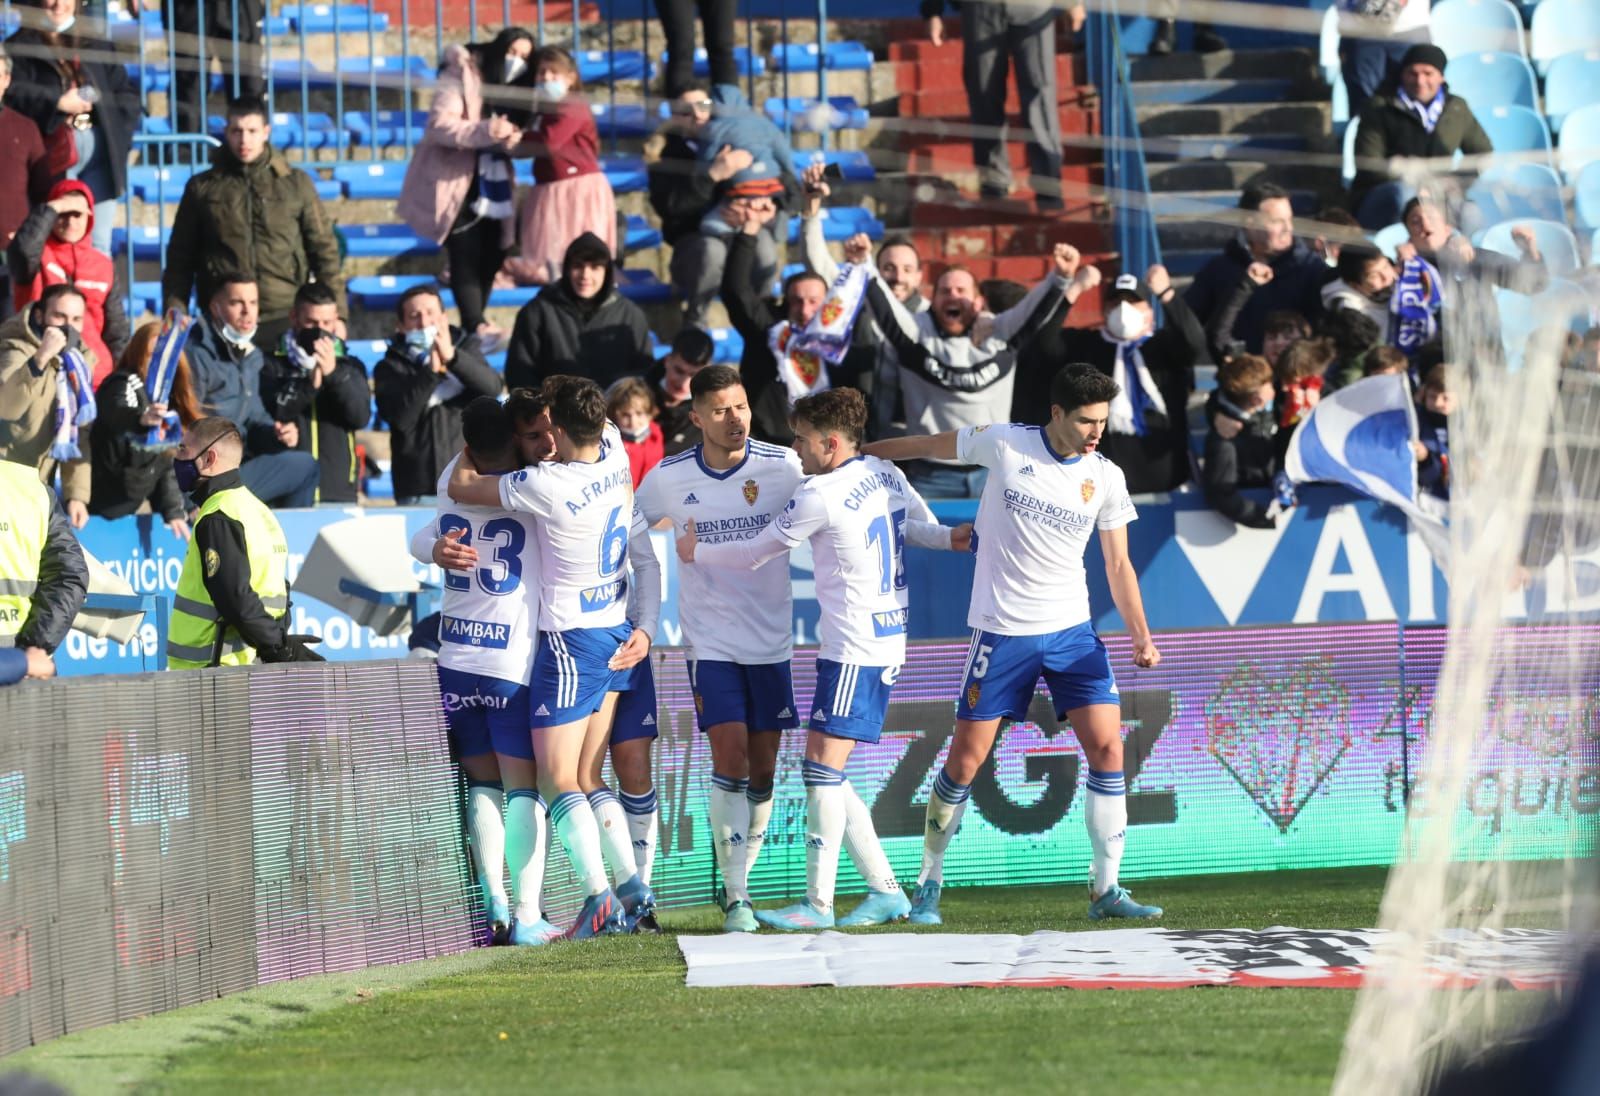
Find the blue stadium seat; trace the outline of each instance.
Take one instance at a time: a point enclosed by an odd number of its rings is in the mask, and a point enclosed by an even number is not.
[[[388,349],[388,339],[359,339],[346,341],[346,352],[361,361],[369,373],[380,362]]]
[[[601,137],[622,139],[647,137],[655,131],[656,125],[647,114],[643,104],[631,103],[619,103],[614,108],[608,103],[592,102],[591,107]]]
[[[1463,215],[1463,228],[1475,231],[1507,221],[1529,219],[1560,221],[1565,219],[1561,181],[1553,169],[1543,164],[1517,163],[1494,167],[1482,174],[1467,191],[1467,199],[1473,216]]]
[[[1511,52],[1527,57],[1528,51],[1523,32],[1522,17],[1516,8],[1505,0],[1445,0],[1432,8],[1431,31],[1432,41],[1450,57],[1487,52]]]
[[[161,201],[174,204],[180,198],[189,178],[194,174],[195,170],[192,166],[159,167],[148,165],[129,167],[127,175],[129,187],[140,201],[150,203]]]
[[[601,156],[601,165],[614,193],[619,194],[638,192],[646,190],[648,185],[647,169],[644,161],[641,157],[622,154]]]
[[[1562,54],[1550,64],[1545,80],[1545,112],[1553,133],[1559,137],[1566,115],[1579,108],[1600,102],[1600,48]]]
[[[333,179],[342,186],[344,197],[361,200],[395,200],[399,198],[408,162],[404,161],[391,161],[385,160],[340,165],[333,167]]]
[[[1373,244],[1387,256],[1394,260],[1399,246],[1409,241],[1409,233],[1404,224],[1397,223],[1385,227],[1372,235]]]
[[[335,129],[331,116],[321,112],[308,112],[304,115],[290,112],[275,112],[270,119],[272,144],[280,149],[295,148],[310,150],[325,148],[341,148],[348,145],[350,137],[342,130]],[[208,121],[208,133],[221,140],[225,126],[225,119],[219,115],[211,115]]]
[[[396,223],[376,224],[337,225],[336,230],[344,240],[347,256],[363,258],[390,258],[405,255],[424,255],[439,252],[439,244],[423,238],[407,225]]]
[[[580,50],[576,58],[581,79],[586,84],[604,83],[622,80],[645,80],[653,77],[658,69],[649,63],[643,50]]]
[[[1561,145],[1557,151],[1561,172],[1569,182],[1575,180],[1585,165],[1595,160],[1600,160],[1600,102],[1569,112],[1563,124]]]
[[[737,45],[734,49],[734,60],[739,76],[745,77],[764,74],[767,70],[767,61],[761,56],[752,56],[749,48]],[[695,52],[693,73],[695,77],[703,79],[711,77],[708,54],[704,48],[697,48]],[[666,65],[668,55],[663,51],[659,58],[661,64]]]
[[[837,206],[824,208],[822,215],[824,236],[828,241],[843,241],[858,233],[866,233],[873,241],[882,240],[886,231],[883,223],[866,210],[859,207]],[[789,242],[792,246],[800,241],[802,226],[800,218],[796,217],[789,220]]]
[[[154,282],[133,282],[130,291],[133,313],[137,315],[145,312],[160,316],[164,297],[160,281]]]
[[[334,75],[309,60],[302,64],[297,56],[289,59],[280,58],[273,60],[270,66],[271,79],[274,89],[282,88],[286,89],[303,87],[310,88],[333,87],[336,82]]]
[[[1600,159],[1585,165],[1573,185],[1573,197],[1576,223],[1586,229],[1600,230]],[[1600,261],[1600,253],[1591,252],[1591,262]]]
[[[1451,92],[1462,97],[1478,111],[1498,105],[1516,105],[1536,111],[1538,107],[1537,81],[1531,66],[1520,55],[1508,53],[1482,53],[1451,57],[1447,65],[1446,76]]]
[[[876,171],[867,153],[860,150],[802,150],[797,153],[797,163],[803,168],[806,164],[821,161],[838,167],[843,181],[861,183],[868,183],[876,180]]]
[[[309,34],[339,33],[363,33],[370,29],[377,33],[388,29],[387,14],[373,11],[363,4],[326,4],[304,5],[283,5],[278,11],[279,16],[289,20],[296,31]]]
[[[139,9],[137,16],[124,9],[106,9],[106,16],[113,42],[121,43],[136,41],[141,37],[147,40],[163,38],[164,33],[160,10]],[[6,36],[14,32],[16,27],[11,21],[18,18],[14,10],[8,8]]]
[[[429,112],[422,110],[403,111],[397,110],[360,111],[346,110],[343,117],[345,130],[356,145],[366,147],[391,148],[404,146],[408,139],[413,146],[421,141]]]
[[[653,250],[661,246],[663,239],[660,230],[654,227],[641,215],[634,214],[626,216],[625,253],[632,253]]]
[[[379,275],[350,278],[347,283],[347,293],[352,303],[357,303],[367,311],[392,310],[403,293],[413,286],[430,284],[436,281],[431,275]],[[671,285],[660,282],[653,271],[625,268],[618,271],[618,287],[622,295],[640,304],[669,302],[673,297]],[[527,286],[493,290],[488,303],[489,307],[520,307],[538,296],[539,286]],[[442,294],[443,303],[447,307],[454,307],[454,295],[447,289]]]
[[[860,106],[854,98],[849,96],[831,96],[825,105],[818,100],[796,97],[767,99],[764,104],[764,112],[774,124],[784,127],[787,121],[796,132],[820,132],[824,130],[865,129],[868,119],[868,111]]]
[[[713,352],[712,363],[717,364],[738,365],[743,352],[744,345],[742,337],[733,328],[712,328],[706,329],[713,341]],[[671,351],[670,343],[659,342],[652,332],[652,355],[658,361],[665,358]]]
[[[1530,52],[1535,65],[1541,73],[1546,73],[1556,58],[1569,52],[1600,49],[1600,5],[1591,0],[1541,0],[1533,15]]]
[[[1548,158],[1552,145],[1549,131],[1542,117],[1535,111],[1525,107],[1511,106],[1496,106],[1489,109],[1477,108],[1473,112],[1491,140],[1496,154],[1510,154],[1532,152],[1544,152]]]
[[[1528,219],[1498,224],[1484,232],[1478,246],[1488,251],[1516,258],[1522,254],[1510,235],[1515,227],[1527,227],[1533,231],[1547,268],[1552,275],[1558,277],[1572,273],[1582,268],[1577,242],[1571,230],[1561,222]]]
[[[403,87],[403,81],[408,75],[413,87],[426,88],[434,86],[437,81],[437,67],[426,58],[418,55],[401,56],[381,55],[373,57],[341,57],[335,66],[339,81],[347,86],[358,86],[375,76],[380,87]]]
[[[871,71],[874,61],[872,51],[859,41],[829,41],[822,51],[815,43],[780,45],[774,50],[772,62],[775,71],[804,72],[817,70],[820,51],[824,68],[831,70]]]
[[[159,260],[163,249],[170,240],[171,228],[159,228],[153,225],[137,225],[132,227],[133,253],[136,260]],[[125,256],[129,230],[120,226],[112,230],[112,254],[119,257]]]

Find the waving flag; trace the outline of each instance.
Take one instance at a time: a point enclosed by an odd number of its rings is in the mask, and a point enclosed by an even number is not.
[[[190,319],[173,310],[167,313],[160,333],[152,349],[146,377],[146,393],[150,403],[166,405],[169,401],[178,363],[192,328]],[[137,449],[161,449],[176,448],[182,428],[178,415],[170,410],[160,424],[148,428],[142,437],[136,437],[134,444]]]

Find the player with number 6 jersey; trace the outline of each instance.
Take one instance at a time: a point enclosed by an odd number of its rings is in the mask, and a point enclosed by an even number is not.
[[[1158,917],[1162,909],[1137,903],[1117,881],[1127,822],[1119,694],[1107,653],[1092,624],[1083,558],[1091,533],[1098,530],[1113,600],[1133,639],[1135,664],[1153,668],[1160,659],[1145,618],[1136,574],[1128,557],[1126,527],[1136,517],[1121,470],[1097,451],[1118,385],[1090,365],[1068,365],[1051,382],[1051,424],[1043,428],[1015,425],[978,426],[931,436],[890,439],[868,446],[870,452],[894,459],[946,459],[989,468],[976,523],[976,570],[968,618],[973,634],[965,678],[958,703],[955,738],[928,802],[922,869],[911,921],[938,925],[944,854],[963,814],[973,780],[992,749],[1002,719],[1025,717],[1042,674],[1060,718],[1070,721],[1089,761],[1085,813],[1092,849],[1090,919]]]

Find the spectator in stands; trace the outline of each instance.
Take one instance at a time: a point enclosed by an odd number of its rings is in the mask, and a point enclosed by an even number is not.
[[[8,248],[17,230],[33,208],[47,200],[52,180],[42,138],[33,120],[16,109],[8,109],[3,103],[11,82],[12,60],[0,46],[0,246]],[[8,271],[4,282],[0,282],[0,321],[14,313]]]
[[[69,350],[81,351],[90,370],[96,365],[80,338],[86,307],[82,292],[67,284],[52,285],[25,311],[0,324],[0,459],[36,467],[43,483],[53,484],[59,468],[64,505],[73,527],[80,528],[87,522],[92,480],[87,438],[73,437],[75,410],[83,404],[93,407],[94,393],[81,389],[72,370],[66,368],[62,355]],[[65,387],[58,385],[58,377],[68,381]]]
[[[1207,420],[1217,419],[1231,428],[1220,429],[1215,421],[1206,435],[1202,481],[1206,500],[1211,507],[1241,525],[1256,528],[1272,528],[1275,523],[1265,505],[1240,493],[1239,487],[1269,487],[1278,468],[1275,438],[1277,427],[1272,409],[1274,394],[1272,366],[1259,355],[1241,354],[1218,367],[1217,390],[1207,399]]]
[[[1394,85],[1399,77],[1401,61],[1411,46],[1430,42],[1430,0],[1339,0],[1339,55],[1351,118],[1359,118],[1370,100],[1382,89]]]
[[[653,390],[642,377],[625,377],[616,381],[606,390],[607,418],[619,428],[628,457],[635,490],[650,470],[664,458],[664,435],[657,418],[657,410]]]
[[[83,552],[53,493],[36,480],[32,467],[0,461],[0,511],[8,519],[0,522],[0,645],[0,685],[12,684],[24,677],[42,679],[55,675],[51,654],[63,640],[86,599],[89,574]]]
[[[114,213],[110,205],[124,193],[130,149],[142,115],[141,99],[112,44],[94,32],[105,25],[100,19],[78,21],[78,0],[43,0],[36,9],[23,9],[23,26],[6,44],[15,64],[6,103],[34,121],[43,136],[51,176],[80,179],[90,187],[97,207],[95,247],[109,254]]]
[[[445,247],[450,279],[463,330],[477,334],[486,343],[502,334],[486,320],[485,311],[495,277],[515,243],[516,223],[508,192],[495,193],[497,186],[511,184],[509,154],[522,140],[522,129],[503,113],[512,99],[508,87],[525,75],[535,42],[526,29],[506,27],[491,42],[449,47],[445,52],[427,125],[407,170],[395,212],[414,232]]]
[[[1313,332],[1312,326],[1301,313],[1288,310],[1282,310],[1268,314],[1265,321],[1261,355],[1274,365],[1285,351],[1296,341],[1310,337]]]
[[[1336,363],[1336,351],[1332,340],[1325,338],[1299,339],[1284,350],[1274,364],[1274,378],[1276,383],[1275,408],[1277,413],[1278,437],[1277,455],[1281,463],[1294,429],[1320,401],[1327,372]]]
[[[1516,258],[1476,248],[1450,223],[1442,205],[1425,198],[1413,198],[1404,208],[1402,220],[1408,232],[1408,245],[1401,245],[1401,261],[1414,254],[1435,265],[1448,281],[1470,279],[1523,294],[1536,294],[1548,289],[1550,278],[1533,231],[1522,225],[1514,226],[1510,233],[1521,254]]]
[[[666,99],[677,98],[690,87],[695,67],[694,14],[699,11],[711,81],[715,84],[736,84],[740,76],[734,53],[734,22],[737,0],[656,0],[656,6],[666,41],[667,62],[662,93]]]
[[[1335,268],[1337,277],[1322,288],[1321,295],[1324,310],[1330,313],[1342,308],[1353,309],[1373,320],[1379,326],[1380,338],[1387,339],[1390,317],[1390,303],[1396,280],[1396,273],[1392,261],[1376,248],[1362,245],[1343,247]]]
[[[1325,314],[1318,326],[1318,334],[1330,340],[1334,344],[1335,360],[1325,374],[1325,391],[1330,392],[1346,386],[1364,375],[1367,355],[1382,344],[1386,337],[1384,331],[1373,318],[1362,311],[1350,308],[1338,308]]]
[[[616,285],[616,268],[606,243],[593,233],[583,233],[566,250],[560,279],[519,310],[508,349],[505,372],[508,386],[538,388],[549,377],[560,374],[586,377],[605,388],[622,377],[643,375],[653,362],[648,321],[640,307],[621,295]]]
[[[263,98],[267,90],[263,75],[263,53],[260,46],[261,24],[267,8],[264,0],[168,0],[158,6],[174,47],[175,67],[173,90],[179,134],[202,134],[208,131],[209,68],[212,61],[219,63],[223,89],[229,94],[255,99]],[[203,36],[204,61],[201,60],[199,40]]]
[[[175,215],[162,283],[165,308],[187,312],[192,291],[202,303],[213,299],[223,275],[242,270],[254,278],[260,293],[259,338],[267,345],[287,327],[295,293],[308,279],[328,284],[336,293],[342,318],[346,314],[338,241],[309,175],[293,166],[271,143],[270,117],[260,100],[238,99],[229,102],[223,148],[217,151],[213,167],[189,178]]]
[[[397,306],[397,331],[373,375],[378,414],[390,427],[391,469],[396,504],[409,505],[435,493],[440,473],[462,447],[461,412],[476,396],[498,396],[502,389],[501,379],[485,361],[476,335],[449,326],[437,288],[419,285],[404,292]]]
[[[771,283],[766,273],[767,246],[771,245],[772,277],[777,275],[776,243],[788,241],[788,213],[798,206],[801,185],[792,149],[782,130],[749,104],[739,87],[721,84],[712,89],[713,116],[701,131],[699,162],[701,170],[714,177],[716,204],[701,218],[700,240],[686,239],[683,244],[691,249],[689,261],[700,271],[697,292],[711,291],[710,273],[724,258],[732,236],[743,230],[745,206],[770,204],[776,215],[762,223],[767,240],[757,237],[762,265],[752,273],[763,280],[756,284],[757,293],[766,294]],[[695,297],[688,302],[691,320],[694,314]]]
[[[1398,82],[1392,91],[1376,93],[1360,114],[1355,147],[1357,173],[1351,185],[1349,201],[1362,226],[1374,231],[1397,222],[1412,189],[1400,179],[1401,168],[1395,161],[1415,159],[1445,160],[1458,152],[1471,156],[1491,154],[1494,147],[1466,101],[1450,92],[1443,78],[1447,60],[1443,50],[1430,44],[1412,45],[1402,57]]]
[[[316,456],[320,470],[316,502],[358,502],[359,474],[355,435],[370,424],[372,399],[363,362],[348,353],[342,340],[335,333],[338,323],[337,301],[330,286],[315,282],[303,286],[296,297],[291,316],[291,326],[264,361],[261,376],[262,401],[274,422],[293,425],[296,438],[293,448]]]
[[[265,359],[255,340],[259,337],[257,284],[248,273],[236,272],[217,275],[218,286],[208,301],[207,311],[190,335],[186,351],[202,416],[224,418],[236,426],[245,446],[240,476],[253,495],[272,507],[308,507],[314,503],[319,476],[318,460],[309,453],[299,451],[299,426],[294,422],[276,422],[267,411],[261,397],[261,374]]]
[[[81,336],[96,358],[94,381],[96,388],[115,366],[129,341],[129,326],[124,307],[124,282],[120,268],[110,256],[93,247],[92,238],[96,208],[90,187],[79,179],[60,180],[49,192],[47,202],[35,208],[17,231],[6,253],[12,285],[14,307],[20,310],[39,298],[47,286],[64,283],[75,285],[86,301],[86,311]]]
[[[648,168],[650,202],[659,219],[664,242],[673,249],[669,277],[684,307],[686,326],[700,325],[709,302],[718,294],[726,258],[727,244],[725,237],[701,233],[701,222],[718,203],[717,188],[752,165],[754,158],[750,151],[730,145],[719,147],[709,166],[702,165],[703,135],[711,122],[713,101],[704,85],[689,84],[672,104],[672,116],[661,130],[662,146]],[[758,239],[757,275],[763,293],[778,271],[778,244],[770,224]]]
[[[698,328],[684,327],[673,339],[669,353],[646,373],[645,379],[651,386],[659,412],[657,420],[663,433],[663,457],[671,456],[693,447],[701,441],[701,432],[692,419],[692,397],[690,385],[694,377],[713,360],[715,344],[709,334]]]
[[[1205,335],[1191,312],[1174,290],[1166,267],[1153,265],[1142,280],[1129,273],[1117,277],[1103,297],[1104,319],[1100,328],[1061,328],[1059,323],[1048,325],[1034,340],[1048,362],[1087,362],[1114,379],[1120,391],[1113,401],[1099,450],[1125,473],[1129,491],[1136,494],[1169,491],[1189,480],[1187,405],[1194,363],[1205,355]],[[1157,327],[1154,306],[1157,299],[1164,305],[1165,322]]]
[[[599,136],[591,106],[583,95],[580,75],[571,55],[557,46],[544,46],[535,51],[531,64],[537,83],[536,106],[520,147],[523,154],[532,153],[535,185],[526,193],[519,218],[518,255],[505,266],[519,284],[547,284],[562,278],[564,252],[570,243],[586,233],[600,238],[610,256],[620,253],[614,193],[599,161]]]
[[[1148,15],[1159,20],[1148,51],[1155,56],[1167,56],[1177,48],[1177,26],[1179,11],[1179,0],[1152,0],[1147,9]],[[1224,51],[1229,45],[1210,23],[1195,23],[1192,44],[1194,50],[1200,53],[1212,53]]]
[[[1396,347],[1381,345],[1372,348],[1364,357],[1362,367],[1362,378],[1407,374],[1409,368],[1409,362],[1405,354]]]
[[[168,412],[175,413],[184,429],[202,417],[186,355],[179,356],[167,404],[150,402],[145,379],[162,324],[151,321],[134,332],[115,369],[96,391],[97,417],[91,434],[92,486],[89,513],[112,520],[134,514],[148,506],[177,538],[189,538],[184,498],[172,469],[177,436],[167,448],[146,445],[149,428],[161,425]]]
[[[896,437],[905,433],[905,413],[900,380],[900,365],[896,352],[873,317],[867,316],[856,324],[854,344],[845,363],[869,398],[868,438]],[[877,253],[877,269],[891,295],[912,314],[926,311],[930,304],[922,294],[923,275],[920,254],[908,237],[894,236],[882,241]],[[828,249],[821,216],[822,203],[832,192],[825,179],[824,165],[814,163],[802,175],[805,203],[803,207],[802,239],[808,268],[831,284],[839,271]],[[852,359],[863,352],[867,361],[858,367]]]
[[[1325,262],[1294,234],[1294,213],[1288,192],[1274,183],[1256,183],[1244,189],[1239,207],[1247,213],[1243,229],[1200,271],[1186,294],[1186,302],[1207,330],[1213,362],[1223,362],[1240,343],[1245,351],[1258,354],[1262,350],[1265,317],[1271,312],[1290,308],[1309,318],[1320,308],[1320,291],[1329,274]],[[1218,316],[1241,292],[1245,295],[1235,319],[1227,323]],[[1250,274],[1253,265],[1269,269],[1270,278],[1258,270]]]
[[[1451,475],[1448,434],[1448,421],[1455,409],[1455,399],[1449,383],[1449,367],[1444,363],[1442,349],[1436,344],[1423,352],[1419,362],[1422,372],[1422,383],[1416,395],[1418,425],[1420,440],[1412,443],[1418,463],[1418,481],[1421,488],[1438,498],[1448,500]]]
[[[973,158],[978,171],[982,199],[1005,199],[1014,189],[1007,137],[1006,87],[1008,67],[1014,67],[1021,116],[1028,128],[1027,159],[1037,208],[1042,212],[1062,209],[1062,149],[1056,66],[1056,7],[1016,0],[956,0],[963,24],[963,73],[973,132]],[[928,38],[935,47],[943,44],[945,0],[922,0],[920,11],[926,21]]]
[[[1328,267],[1334,268],[1345,244],[1363,244],[1367,242],[1367,237],[1356,218],[1346,210],[1336,206],[1321,209],[1311,220],[1318,232],[1309,241],[1312,250],[1322,258]]]

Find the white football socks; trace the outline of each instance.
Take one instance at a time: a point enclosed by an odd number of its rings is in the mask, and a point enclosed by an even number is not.
[[[807,898],[812,907],[822,912],[831,911],[835,894],[839,852],[847,823],[847,814],[843,772],[820,763],[807,760],[803,762],[802,773],[807,793]]]
[[[751,809],[746,792],[748,781],[742,778],[733,778],[713,773],[709,800],[709,812],[717,864],[723,879],[727,902],[750,901],[748,889],[748,845]]]
[[[635,878],[637,871],[628,821],[618,796],[608,787],[602,786],[586,794],[595,818],[605,861],[609,866],[614,886],[619,887]]]
[[[956,784],[941,767],[937,776],[927,805],[923,855],[918,881],[918,886],[930,881],[941,884],[945,851],[958,829],[970,795],[970,785]]]
[[[590,897],[604,893],[609,887],[599,831],[591,804],[582,792],[572,791],[559,794],[550,806],[549,814],[576,875]]]
[[[466,815],[471,848],[486,901],[491,907],[495,901],[505,902],[507,898],[504,878],[506,863],[506,825],[503,815],[503,789],[499,783],[473,783],[467,787]]]
[[[846,815],[844,846],[857,870],[872,892],[898,892],[901,888],[881,844],[872,821],[871,812],[847,779],[842,785]]]
[[[745,844],[745,871],[744,880],[747,885],[764,845],[771,816],[773,812],[773,787],[770,783],[764,787],[758,788],[752,784],[746,790],[749,818]]]
[[[637,874],[647,887],[650,883],[658,838],[658,801],[656,791],[652,788],[643,794],[635,796],[623,791],[618,794],[626,816]]]
[[[1127,812],[1124,775],[1120,772],[1102,773],[1089,770],[1085,808],[1085,819],[1093,853],[1092,867],[1093,893],[1096,898],[1117,885],[1120,862],[1123,852],[1127,822]]]
[[[505,799],[505,857],[510,869],[515,904],[513,914],[515,920],[527,924],[541,919],[541,896],[547,849],[547,816],[544,802],[537,792],[527,789],[514,789]]]

